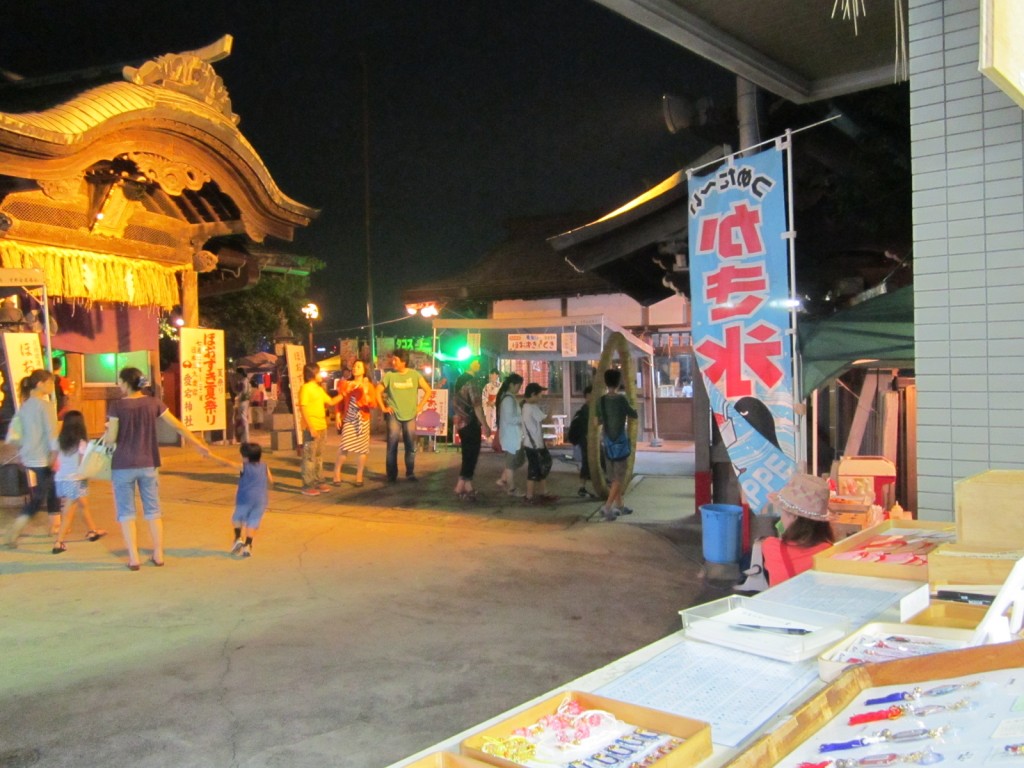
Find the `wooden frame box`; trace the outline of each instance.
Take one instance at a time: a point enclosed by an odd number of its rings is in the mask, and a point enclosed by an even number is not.
[[[709,724],[684,717],[583,692],[564,691],[465,739],[460,746],[461,753],[489,764],[511,768],[522,768],[520,764],[486,754],[482,749],[486,739],[507,738],[515,729],[532,725],[545,715],[553,714],[567,696],[578,702],[586,709],[595,709],[607,711],[624,722],[684,739],[685,743],[652,764],[656,768],[689,768],[697,765],[712,754],[711,729]]]
[[[444,752],[438,752],[416,761],[410,764],[407,768],[493,768],[492,764],[482,762],[473,758],[452,753]]]
[[[953,584],[960,585],[1002,585],[1019,558],[1024,555],[1023,550],[1010,550],[1006,547],[991,547],[958,542],[941,545],[929,554],[929,582],[932,588]]]
[[[849,669],[824,690],[813,696],[797,708],[791,716],[770,733],[763,736],[728,764],[726,768],[759,768],[774,765],[816,733],[852,702],[865,689],[890,685],[914,684],[1014,667],[1024,666],[1024,640],[1008,643],[985,646],[877,664],[864,665]]]
[[[954,485],[954,509],[959,543],[997,547],[1008,549],[1024,547],[1024,515],[1020,514],[1021,500],[1024,496],[1024,470],[989,470],[958,481]]]
[[[988,607],[950,601],[933,600],[925,610],[909,619],[908,624],[918,626],[931,626],[975,630],[988,612]]]
[[[883,535],[892,530],[916,530],[953,531],[955,524],[946,522],[911,520],[888,520],[835,543],[832,547],[813,556],[813,570],[862,576],[920,581],[928,581],[928,565],[906,565],[860,561],[838,560],[833,557],[837,554],[850,551],[858,548],[876,536]]]

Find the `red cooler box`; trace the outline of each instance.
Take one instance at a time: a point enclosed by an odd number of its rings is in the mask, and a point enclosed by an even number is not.
[[[838,495],[843,496],[851,496],[872,497],[875,503],[887,509],[895,500],[887,487],[894,485],[896,478],[896,468],[892,461],[880,456],[857,456],[840,459],[838,470]]]

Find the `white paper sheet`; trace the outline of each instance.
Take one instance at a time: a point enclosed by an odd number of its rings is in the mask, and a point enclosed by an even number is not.
[[[713,742],[730,747],[737,746],[792,700],[817,681],[817,664],[811,661],[794,664],[776,661],[704,643],[685,641],[598,689],[597,693],[608,697],[681,715],[711,723]]]

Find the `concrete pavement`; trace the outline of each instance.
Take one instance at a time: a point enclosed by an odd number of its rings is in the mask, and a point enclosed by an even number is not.
[[[565,498],[550,507],[531,507],[506,497],[494,484],[500,458],[484,452],[476,478],[484,500],[468,505],[451,496],[460,456],[452,449],[417,454],[418,482],[382,483],[383,444],[375,438],[365,487],[347,485],[315,499],[300,496],[295,452],[267,456],[279,483],[250,560],[229,555],[234,477],[227,469],[187,449],[165,448],[161,485],[167,539],[166,568],[149,565],[145,525],[139,525],[144,568],[130,573],[113,517],[109,483],[92,483],[90,497],[95,516],[111,534],[91,544],[78,520],[66,553],[54,556],[41,518],[17,550],[0,552],[0,708],[0,768],[18,765],[55,766],[384,766],[668,634],[679,627],[678,609],[727,594],[729,584],[703,579],[699,527],[692,515],[692,477],[654,473],[679,464],[680,456],[638,454],[638,465],[652,471],[636,481],[626,498],[637,514],[616,523],[585,522],[597,503],[576,497],[575,466],[557,459],[549,490]],[[235,458],[236,448],[222,445],[216,452]]]

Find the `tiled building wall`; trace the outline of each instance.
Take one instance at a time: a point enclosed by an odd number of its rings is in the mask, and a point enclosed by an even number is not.
[[[989,468],[1024,469],[1024,136],[1024,111],[979,72],[980,0],[909,0],[911,119],[913,158],[915,323],[918,396],[918,511],[923,519],[953,519],[953,482]]]

